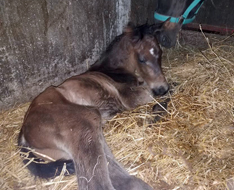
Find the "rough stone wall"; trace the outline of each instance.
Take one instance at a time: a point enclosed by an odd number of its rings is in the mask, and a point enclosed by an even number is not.
[[[122,32],[122,27],[129,21],[130,6],[131,0],[100,0],[96,1],[78,0],[0,0],[0,111],[19,103],[29,101],[44,89],[50,85],[57,85],[70,76],[84,72],[97,58],[115,36]]]

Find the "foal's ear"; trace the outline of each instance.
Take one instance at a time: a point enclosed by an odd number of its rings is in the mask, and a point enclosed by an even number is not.
[[[131,22],[129,22],[126,26],[123,31],[125,33],[133,33],[134,27],[135,27],[133,23]]]

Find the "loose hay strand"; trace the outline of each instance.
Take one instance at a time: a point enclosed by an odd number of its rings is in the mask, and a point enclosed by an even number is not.
[[[206,49],[197,49],[196,47],[187,45],[171,50],[164,50],[163,62],[165,73],[169,81],[174,84],[172,94],[169,94],[165,97],[156,99],[147,105],[141,106],[131,111],[127,111],[119,114],[111,120],[107,122],[103,129],[108,144],[116,157],[132,175],[137,175],[156,189],[179,189],[198,190],[229,189],[234,188],[234,96],[234,54],[233,37],[226,38],[200,33],[200,37],[199,44],[203,40],[207,47]],[[4,189],[45,189],[54,190],[77,189],[77,181],[75,176],[64,177],[63,174],[66,170],[65,165],[60,176],[48,181],[34,178],[25,167],[22,163],[22,159],[19,155],[19,149],[16,145],[17,139],[24,116],[29,104],[24,104],[1,113],[0,116],[0,160],[0,186]],[[153,122],[154,115],[151,110],[154,104],[159,103],[168,98],[172,99],[168,105],[167,114],[162,116],[160,121]]]

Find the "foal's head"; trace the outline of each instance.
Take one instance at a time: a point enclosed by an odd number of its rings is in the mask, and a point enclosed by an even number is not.
[[[153,34],[152,35],[149,28],[146,24],[142,26],[134,28],[129,26],[125,29],[125,33],[129,33],[128,34],[132,40],[133,49],[134,51],[135,57],[135,60],[130,63],[135,64],[136,71],[139,76],[144,80],[152,91],[154,95],[161,95],[165,94],[168,90],[168,84],[163,74],[161,66],[161,62],[162,50],[161,50],[156,38]]]

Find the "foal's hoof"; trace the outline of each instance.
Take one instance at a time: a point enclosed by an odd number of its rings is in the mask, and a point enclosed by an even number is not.
[[[152,113],[156,115],[153,121],[154,122],[155,122],[159,121],[162,117],[163,116],[165,115],[167,111],[166,112],[168,103],[170,100],[170,98],[168,98],[164,101],[154,105],[152,111]]]

